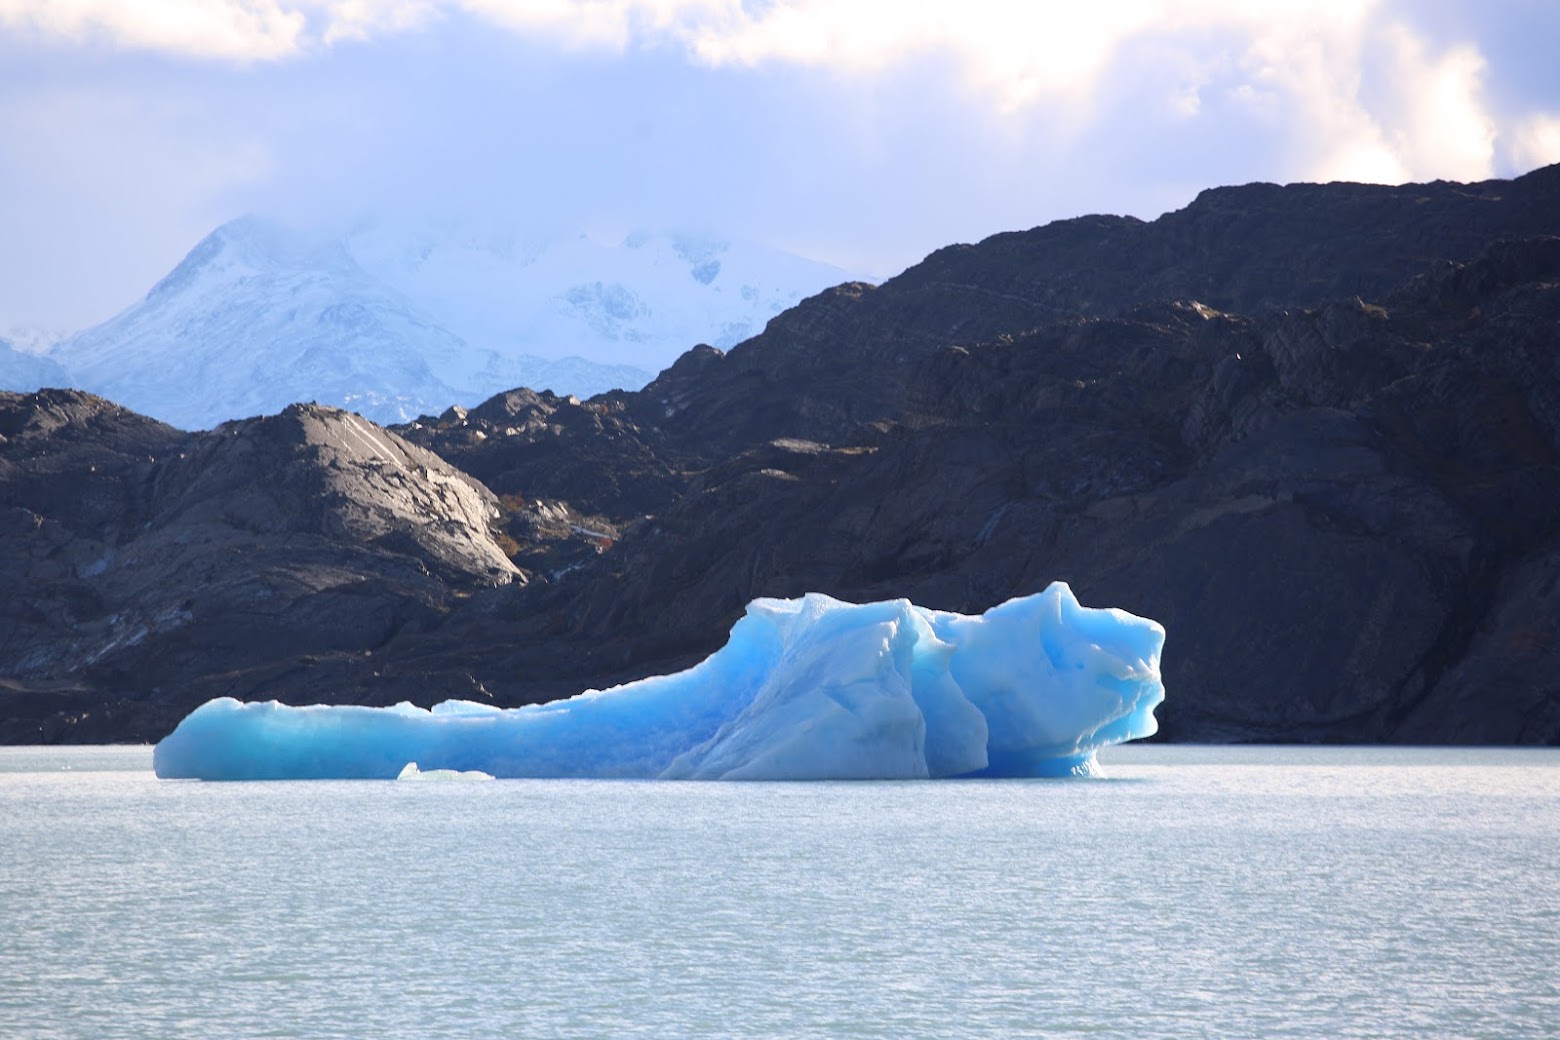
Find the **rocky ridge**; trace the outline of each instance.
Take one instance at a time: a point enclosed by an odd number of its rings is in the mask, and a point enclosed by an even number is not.
[[[48,391],[30,395],[0,394],[0,522],[5,532],[0,584],[22,593],[0,600],[0,641],[5,659],[0,697],[8,716],[39,719],[30,739],[115,739],[144,733],[143,714],[186,710],[221,688],[245,689],[255,676],[303,675],[318,654],[344,653],[366,660],[394,634],[436,625],[463,597],[525,579],[492,538],[499,503],[489,491],[435,456],[348,412],[316,406],[292,406],[277,416],[227,423],[208,433],[186,434],[79,391]]]

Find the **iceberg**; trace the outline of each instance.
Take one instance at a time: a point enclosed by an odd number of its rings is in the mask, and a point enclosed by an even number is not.
[[[1098,749],[1155,733],[1154,709],[1164,698],[1159,665],[1165,632],[1157,622],[1116,609],[1082,607],[1066,584],[1058,581],[1038,594],[1009,600],[976,617],[919,607],[905,599],[852,605],[821,594],[752,601],[723,648],[692,668],[550,703],[509,709],[454,699],[425,710],[405,702],[390,708],[211,701],[194,710],[154,750],[158,777],[214,779],[396,778],[411,761],[431,770],[479,771],[498,777],[772,780],[885,779],[1094,775]]]
[[[460,771],[444,769],[421,770],[416,762],[409,762],[396,777],[397,781],[408,782],[469,782],[490,781],[497,779],[490,774],[480,771]]]

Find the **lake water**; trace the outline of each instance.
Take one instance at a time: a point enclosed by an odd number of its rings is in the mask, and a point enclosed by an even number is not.
[[[148,748],[0,749],[0,1036],[30,1038],[1012,1037],[1535,1037],[1560,1035],[1560,751],[1143,747],[1115,749],[1103,780],[800,784],[506,781],[475,783],[312,782],[217,784],[155,780]]]

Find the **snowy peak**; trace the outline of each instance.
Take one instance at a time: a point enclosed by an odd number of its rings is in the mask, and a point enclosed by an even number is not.
[[[359,268],[338,241],[294,231],[250,215],[223,224],[200,241],[177,266],[147,293],[146,302],[175,297],[187,292],[247,283],[253,279],[282,278],[306,271],[364,283],[373,280]]]
[[[276,411],[293,401],[317,401],[358,410],[379,418],[401,418],[446,405],[461,392],[445,379],[473,375],[486,362],[457,337],[430,320],[409,301],[362,270],[338,244],[296,236],[275,225],[250,218],[225,225],[206,237],[139,303],[104,324],[61,342],[52,355],[71,373],[74,383],[180,427],[204,428],[232,418]]]
[[[250,244],[258,222],[250,218],[242,218],[221,226],[199,242],[176,267],[150,290],[145,299],[150,302],[174,297],[204,282],[252,276],[264,263],[256,263],[258,250]]]
[[[640,233],[612,245],[583,234],[547,236],[483,224],[362,221],[343,234],[294,230],[257,217],[244,217],[215,228],[139,302],[111,320],[60,342],[50,355],[73,384],[180,427],[207,428],[232,418],[274,412],[298,400],[341,406],[388,424],[442,411],[451,404],[471,405],[518,385],[588,396],[611,389],[637,389],[694,343],[734,344],[758,332],[774,314],[845,277],[839,270],[774,250],[708,236]]]

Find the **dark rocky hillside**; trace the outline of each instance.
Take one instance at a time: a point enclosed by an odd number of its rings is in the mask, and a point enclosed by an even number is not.
[[[243,694],[267,682],[310,691],[309,668],[320,655],[345,654],[371,671],[372,652],[398,634],[434,627],[464,598],[523,577],[496,545],[489,526],[499,507],[492,493],[432,455],[347,412],[295,405],[277,416],[225,424],[205,434],[185,434],[81,392],[47,390],[34,395],[0,394],[0,587],[0,736],[15,741],[146,739],[203,700],[226,689]]]
[[[519,390],[387,433],[348,414],[309,406],[188,436],[74,392],[0,396],[0,582],[19,591],[0,607],[0,740],[154,739],[209,695],[375,703],[476,696],[517,704],[684,665],[715,648],[748,598],[818,590],[851,599],[905,596],[931,606],[973,611],[1065,578],[1086,603],[1119,605],[1167,624],[1165,734],[1168,739],[1560,743],[1560,236],[1560,167],[1509,182],[1404,186],[1308,185],[1216,189],[1155,222],[1093,216],[943,250],[883,286],[844,285],[805,302],[728,354],[697,347],[643,391],[582,401]]]
[[[1151,221],[1093,215],[940,250],[880,287],[845,285],[808,300],[773,320],[763,333],[722,357],[710,352],[627,400],[640,429],[661,429],[680,448],[699,456],[729,454],[777,435],[835,442],[866,422],[904,419],[915,403],[904,392],[921,358],[945,345],[980,343],[1079,315],[1114,316],[1150,301],[1195,300],[1221,311],[1257,315],[1276,308],[1311,307],[1353,296],[1376,300],[1439,261],[1467,262],[1500,237],[1560,234],[1560,167],[1549,167],[1516,180],[1470,185],[1254,185],[1206,190],[1187,208]]]

